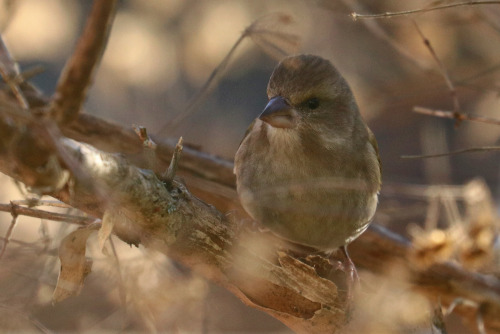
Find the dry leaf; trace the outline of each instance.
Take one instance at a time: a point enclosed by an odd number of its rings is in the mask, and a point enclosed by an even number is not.
[[[102,221],[102,225],[98,232],[98,239],[99,249],[106,255],[104,251],[104,245],[105,243],[109,238],[113,230],[115,223],[116,216],[119,214],[117,211],[111,210],[106,210],[104,213]]]
[[[86,245],[87,239],[94,231],[98,230],[101,224],[93,224],[86,227],[78,229],[67,236],[63,239],[59,248],[59,256],[61,263],[61,268],[56,287],[52,297],[53,303],[59,302],[69,297],[78,295],[82,289],[84,280],[91,270],[91,261],[85,257]]]

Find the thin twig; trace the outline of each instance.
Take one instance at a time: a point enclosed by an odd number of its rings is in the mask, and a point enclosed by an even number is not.
[[[32,67],[22,71],[17,77],[15,82],[18,84],[21,84],[44,72],[45,71],[45,67],[41,65],[36,65]]]
[[[413,112],[444,118],[448,118],[462,121],[463,120],[472,121],[496,125],[500,125],[500,119],[490,118],[486,117],[467,114],[456,112],[450,111],[436,110],[417,106],[413,108]]]
[[[6,76],[8,78],[13,78],[19,75],[19,67],[16,61],[14,60],[1,36],[0,37],[0,68],[2,71],[2,76],[4,76],[4,81]]]
[[[17,244],[22,246],[29,247],[36,247],[37,245],[36,243],[39,241],[32,242],[32,243],[19,240],[11,238],[9,239],[9,243]],[[4,241],[8,240],[4,237],[0,237],[0,241],[6,242]]]
[[[183,121],[195,111],[200,104],[212,91],[225,69],[228,65],[234,53],[242,42],[249,36],[253,41],[264,49],[275,54],[278,53],[282,56],[286,54],[273,40],[274,39],[290,44],[297,43],[297,36],[290,34],[281,32],[274,29],[260,27],[273,20],[280,23],[280,27],[292,23],[291,17],[282,13],[272,13],[264,16],[256,20],[243,31],[240,36],[220,63],[212,72],[207,80],[198,92],[190,101],[185,109],[175,116],[160,128],[158,134],[166,133],[174,129]]]
[[[142,126],[133,126],[134,130],[139,137],[139,138],[142,142],[144,147],[147,147],[152,149],[156,149],[157,145],[156,144],[151,138],[148,134],[148,133],[146,128]]]
[[[190,101],[185,109],[179,113],[160,128],[158,134],[166,133],[174,129],[184,120],[194,112],[202,101],[211,93],[222,73],[227,66],[232,56],[240,44],[247,36],[246,29],[238,39],[224,58],[212,72],[207,80],[198,92]]]
[[[449,75],[447,70],[437,55],[430,41],[423,33],[417,24],[413,19],[412,21],[418,33],[422,39],[425,45],[438,65],[440,73],[441,73],[448,87],[450,94],[452,97],[454,107],[454,111],[457,112],[460,110],[460,106],[454,85]],[[459,121],[458,119],[456,124],[457,126]]]
[[[466,2],[456,3],[437,6],[435,7],[424,8],[412,10],[403,11],[395,12],[388,12],[377,14],[359,14],[354,12],[349,15],[354,19],[352,20],[363,19],[370,19],[391,18],[399,16],[404,16],[421,13],[428,12],[462,6],[485,5],[496,5],[500,4],[500,1],[468,1]]]
[[[497,63],[483,70],[477,72],[469,76],[463,78],[457,81],[455,82],[459,84],[464,84],[468,82],[482,77],[482,76],[489,75],[496,71],[500,70],[500,63]]]
[[[146,128],[142,126],[133,126],[135,132],[139,138],[142,142],[144,150],[143,152],[147,164],[147,168],[152,170],[156,173],[159,173],[158,168],[156,153],[157,145],[149,135]]]
[[[428,68],[423,61],[414,56],[416,55],[410,51],[407,46],[406,46],[401,43],[396,39],[388,34],[380,25],[377,21],[373,20],[362,20],[362,22],[369,31],[376,37],[386,42],[403,57],[409,60],[413,63],[418,67],[424,69]],[[350,0],[342,0],[345,6],[349,7],[349,9],[355,11],[359,10],[363,8],[359,1],[354,2]],[[333,11],[333,8],[327,7],[329,9]]]
[[[183,139],[181,136],[176,146],[169,166],[167,170],[162,177],[163,180],[168,183],[171,183],[173,180],[177,171],[178,162],[179,162],[183,147],[182,145],[183,143]]]
[[[0,74],[3,79],[9,86],[12,92],[16,98],[23,109],[28,109],[29,105],[17,82],[20,76],[18,64],[15,61],[10,54],[3,40],[0,35]]]
[[[115,11],[116,0],[94,0],[92,9],[83,32],[73,54],[66,64],[58,81],[56,91],[51,103],[51,110],[56,120],[60,123],[66,124],[76,119],[86,97],[87,90],[92,81],[94,73],[102,57],[110,32]]]
[[[11,204],[0,204],[0,211],[7,212],[14,212],[18,215],[20,215],[49,220],[63,222],[85,226],[95,222],[96,218],[91,217],[79,216],[57,213],[36,209],[28,208],[20,206],[13,203]]]
[[[467,153],[489,152],[494,151],[500,151],[500,146],[488,146],[484,147],[481,147],[465,149],[454,151],[443,153],[434,154],[426,155],[405,155],[399,156],[403,159],[421,159],[430,158],[445,157]]]
[[[497,87],[493,87],[484,85],[483,86],[475,84],[470,83],[470,82],[480,78],[487,75],[491,75],[500,69],[500,64],[498,63],[491,66],[486,69],[479,71],[471,75],[458,80],[454,80],[456,86],[469,88],[470,89],[476,90],[480,92],[492,91],[500,94],[500,89],[497,84]]]
[[[467,306],[475,308],[478,308],[478,304],[476,302],[463,298],[457,298],[453,300],[448,307],[445,312],[445,316],[449,316],[454,310],[457,306]]]
[[[12,218],[11,223],[6,233],[2,247],[0,251],[0,259],[2,258],[5,252],[15,226],[16,226],[17,221],[18,213],[15,209],[15,207],[12,203],[10,206],[11,208],[10,213],[11,211]]]
[[[14,200],[10,202],[17,205],[26,205],[30,207],[39,206],[45,206],[61,208],[67,208],[65,209],[72,208],[72,207],[66,203],[56,200],[33,200],[29,199],[25,200]]]

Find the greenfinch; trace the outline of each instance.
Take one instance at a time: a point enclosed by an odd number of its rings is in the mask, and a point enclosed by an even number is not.
[[[360,115],[354,96],[345,80],[330,61],[314,55],[295,55],[283,59],[273,71],[267,87],[268,103],[260,115],[250,126],[235,155],[234,171],[236,176],[237,190],[242,206],[252,218],[283,239],[327,253],[341,248],[351,265],[345,246],[366,230],[376,210],[381,182],[381,166],[376,139]]]

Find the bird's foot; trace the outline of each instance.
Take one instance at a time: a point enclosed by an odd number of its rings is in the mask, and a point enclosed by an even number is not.
[[[355,289],[359,286],[360,279],[355,266],[349,256],[347,250],[345,246],[340,247],[341,259],[331,256],[328,258],[329,262],[332,266],[331,272],[342,271],[345,275],[346,304],[348,309],[351,309],[354,299],[354,293]]]

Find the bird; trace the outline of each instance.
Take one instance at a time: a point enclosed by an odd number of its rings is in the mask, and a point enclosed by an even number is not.
[[[361,116],[354,96],[347,82],[330,61],[317,55],[301,54],[287,57],[280,61],[271,75],[267,88],[268,103],[260,114],[249,127],[235,155],[234,168],[238,196],[243,207],[253,220],[279,237],[293,244],[307,247],[326,254],[331,254],[340,249],[344,257],[341,268],[349,275],[350,281],[360,281],[356,269],[347,252],[347,246],[366,230],[376,211],[381,183],[381,165],[377,141]]]

